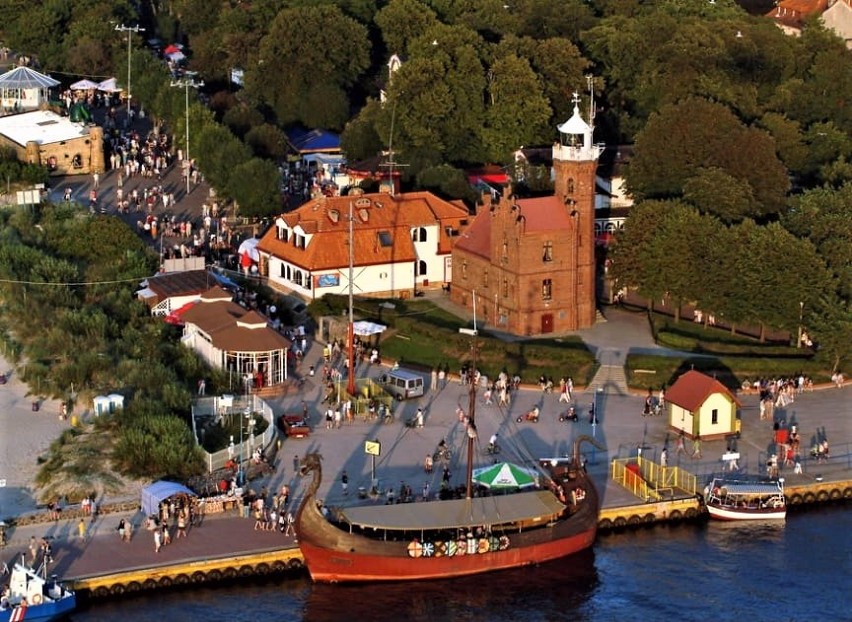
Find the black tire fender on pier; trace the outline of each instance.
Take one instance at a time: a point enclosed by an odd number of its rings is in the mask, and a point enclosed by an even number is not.
[[[685,517],[689,520],[692,520],[698,517],[698,510],[695,508],[688,508],[685,513]]]
[[[239,570],[239,576],[244,577],[249,577],[254,575],[254,570],[251,566],[247,565],[242,565]]]
[[[146,590],[152,590],[157,588],[157,583],[155,580],[151,579],[146,579],[142,584],[143,589]]]
[[[287,563],[288,568],[292,570],[298,570],[302,568],[303,564],[301,560],[294,558],[295,559],[290,559]]]
[[[848,487],[844,489],[843,493],[843,497],[846,499],[852,499],[852,487]]]
[[[285,571],[287,567],[285,563],[280,560],[276,560],[272,565],[272,571],[275,573],[280,573]]]
[[[816,496],[813,492],[809,492],[804,495],[804,502],[810,504],[814,503],[816,500]]]
[[[652,524],[656,522],[656,516],[651,513],[647,513],[643,518],[643,522],[648,525]]]
[[[611,520],[607,518],[605,518],[600,521],[598,525],[598,529],[603,530],[608,530],[612,529],[613,525]]]
[[[270,566],[265,563],[261,563],[255,566],[255,572],[258,574],[264,575],[269,574],[270,570]]]
[[[160,587],[164,588],[168,588],[172,586],[173,582],[172,578],[168,576],[164,576],[159,579],[158,584]]]
[[[185,585],[189,584],[190,580],[190,578],[185,574],[179,574],[175,579],[175,584],[178,585]]]
[[[791,505],[799,505],[803,503],[803,499],[801,494],[795,493],[797,494],[793,494],[790,498],[789,501]]]
[[[817,499],[821,502],[826,502],[828,501],[830,497],[828,492],[824,490],[820,490],[817,495]]]
[[[110,589],[110,594],[112,595],[119,596],[124,594],[126,590],[125,586],[122,584],[114,584]]]
[[[669,514],[669,518],[670,522],[679,522],[682,518],[682,513],[678,510],[674,510]]]
[[[203,572],[197,571],[192,574],[192,583],[204,583],[207,579],[207,575]]]
[[[637,526],[642,523],[641,522],[641,518],[637,515],[634,515],[630,516],[627,522],[629,526]]]
[[[207,580],[213,582],[220,581],[222,577],[222,573],[219,570],[215,569],[207,572]]]
[[[618,516],[614,521],[614,527],[617,529],[623,529],[627,524],[626,518]]]
[[[142,590],[142,585],[136,581],[132,581],[127,585],[126,590],[129,593],[136,593]]]
[[[841,499],[843,495],[841,491],[838,489],[832,489],[830,493],[830,498],[835,501]]]
[[[226,579],[232,579],[236,577],[237,575],[237,571],[236,569],[232,567],[227,567],[223,572],[223,577]]]
[[[107,597],[110,593],[109,589],[105,586],[100,586],[95,589],[93,593],[95,597],[99,598],[103,598]]]

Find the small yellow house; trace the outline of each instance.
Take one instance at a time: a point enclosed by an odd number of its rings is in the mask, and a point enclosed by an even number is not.
[[[736,432],[737,407],[742,407],[735,395],[716,379],[697,371],[691,370],[680,376],[677,380],[666,392],[665,397],[670,427],[690,438],[700,437],[704,440],[724,437]]]

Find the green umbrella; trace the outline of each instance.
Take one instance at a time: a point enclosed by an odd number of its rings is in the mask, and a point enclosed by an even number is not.
[[[486,467],[475,469],[473,473],[473,480],[479,484],[492,489],[505,489],[530,487],[535,485],[539,477],[537,472],[508,462],[504,462]]]

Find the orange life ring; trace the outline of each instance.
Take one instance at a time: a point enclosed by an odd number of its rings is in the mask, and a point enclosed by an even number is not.
[[[422,545],[419,541],[415,540],[408,544],[408,553],[410,557],[418,558],[423,555],[423,549]]]
[[[32,596],[32,604],[35,605],[39,605],[43,602],[43,598],[41,594],[37,593]]]
[[[490,544],[488,538],[480,538],[478,544],[478,553],[482,554],[489,552],[490,548]]]
[[[499,550],[503,551],[504,550],[508,549],[510,545],[510,541],[508,536],[504,535],[502,535],[499,539]]]

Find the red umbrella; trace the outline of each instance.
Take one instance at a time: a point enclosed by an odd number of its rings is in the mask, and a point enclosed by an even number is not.
[[[176,52],[180,52],[182,47],[177,44],[171,44],[163,50],[163,54],[167,56]]]

